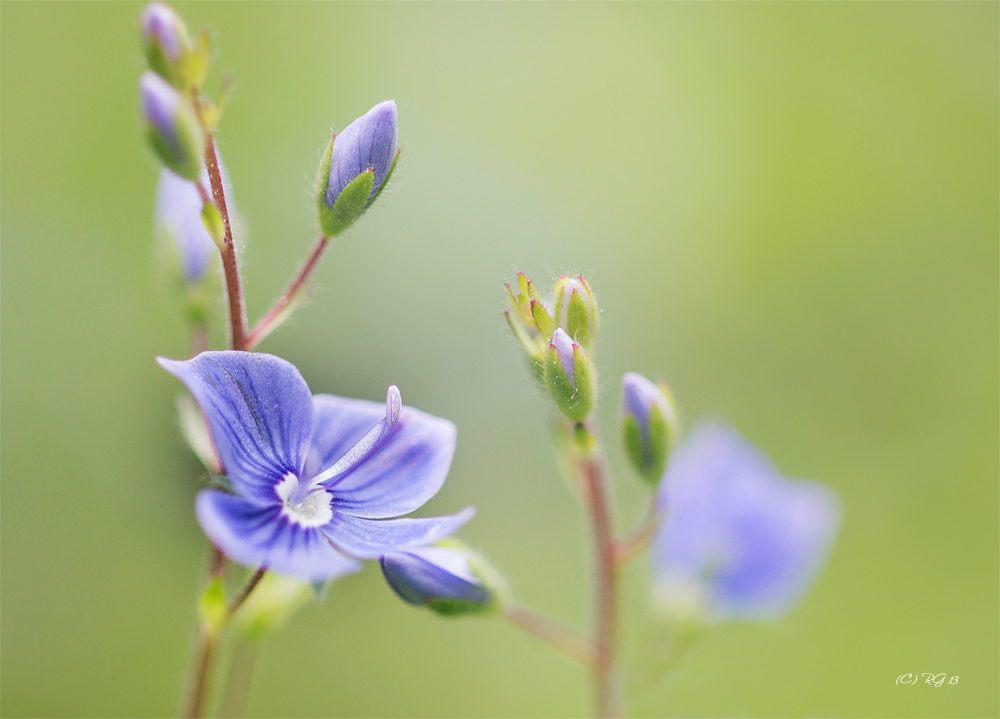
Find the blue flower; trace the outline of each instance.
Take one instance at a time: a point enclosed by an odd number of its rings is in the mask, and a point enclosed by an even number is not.
[[[383,556],[380,561],[383,573],[390,586],[401,599],[410,604],[418,606],[427,606],[438,613],[452,615],[485,611],[493,607],[496,596],[493,590],[484,584],[483,578],[477,574],[473,565],[478,560],[477,556],[456,543],[452,545],[425,547],[389,553]]]
[[[203,279],[210,259],[218,252],[215,244],[205,228],[201,218],[203,203],[196,185],[191,181],[177,175],[167,168],[163,168],[160,173],[154,205],[154,234],[168,238],[176,249],[184,279],[188,284],[197,284]],[[202,166],[201,183],[206,192],[210,193],[207,172]]]
[[[785,479],[770,461],[729,427],[704,423],[695,429],[689,439],[673,453],[660,488],[659,504],[668,514],[653,542],[651,556],[658,600],[664,609],[675,614],[694,613],[710,620],[774,618],[789,610],[804,594],[824,564],[840,523],[840,503],[835,493],[823,484]]]
[[[231,559],[252,568],[265,566],[279,573],[312,581],[326,580],[360,568],[356,559],[376,559],[387,553],[432,544],[452,534],[474,514],[472,507],[452,516],[425,518],[398,518],[419,508],[442,487],[454,454],[456,430],[453,423],[402,405],[398,389],[390,387],[385,405],[327,395],[312,395],[297,369],[285,360],[266,354],[224,351],[203,353],[188,362],[157,358],[161,366],[184,382],[204,412],[220,459],[236,494],[210,489],[198,493],[195,513],[206,535]]]

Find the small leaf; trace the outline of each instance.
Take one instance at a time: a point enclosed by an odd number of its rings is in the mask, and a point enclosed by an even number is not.
[[[211,635],[217,634],[225,623],[228,614],[225,594],[222,577],[218,575],[207,584],[198,601],[198,612],[201,625],[204,631]]]

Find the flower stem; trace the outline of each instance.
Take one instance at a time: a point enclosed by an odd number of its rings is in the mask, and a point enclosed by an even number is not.
[[[189,696],[184,715],[190,719],[197,719],[203,715],[211,676],[212,664],[217,646],[226,626],[233,615],[247,599],[267,571],[267,567],[262,567],[253,574],[227,608],[225,618],[220,626],[214,630],[203,626],[199,631],[194,658],[192,662],[189,681]],[[224,569],[225,556],[213,545],[210,563],[211,576],[218,576]]]
[[[256,657],[256,645],[245,641],[237,641],[234,647],[229,674],[218,716],[229,719],[237,719],[243,715],[246,703]]]
[[[513,602],[503,606],[503,617],[513,624],[527,633],[547,643],[585,666],[593,666],[596,649],[591,641],[573,629]]]
[[[247,331],[245,306],[229,216],[213,134],[205,127],[205,163],[209,178],[215,205],[222,219],[224,227],[224,239],[221,253],[227,289],[231,334],[231,347],[235,350],[246,350],[246,339]],[[199,117],[202,116],[200,97],[195,89],[192,93],[195,108]]]
[[[227,622],[245,601],[263,577],[267,570],[266,566],[255,571],[237,595],[228,606],[226,620]]]
[[[255,324],[246,341],[246,349],[251,350],[279,324],[283,314],[298,297],[304,288],[306,282],[318,263],[330,239],[328,235],[321,235],[303,266],[283,294],[262,319]]]
[[[664,517],[664,512],[658,508],[655,493],[651,495],[645,515],[632,531],[627,535],[617,540],[614,544],[614,558],[616,566],[620,567],[633,559],[646,549],[660,525]]]
[[[203,716],[205,702],[210,681],[212,660],[213,660],[218,639],[218,635],[202,628],[198,634],[197,645],[195,657],[191,672],[191,681],[188,700],[184,715],[189,719],[197,719]]]
[[[604,718],[619,716],[614,677],[615,655],[617,639],[615,546],[612,537],[609,494],[599,447],[596,439],[585,426],[579,424],[576,429],[579,443],[585,445],[579,460],[583,484],[591,513],[595,545],[596,563],[595,580],[595,635],[596,653],[592,664],[597,716]]]

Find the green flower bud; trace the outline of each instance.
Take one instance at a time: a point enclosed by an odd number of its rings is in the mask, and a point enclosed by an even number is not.
[[[659,484],[667,464],[669,452],[677,437],[679,421],[675,402],[667,387],[662,389],[637,373],[627,373],[622,380],[622,420],[623,440],[629,461],[646,482],[655,487]]]
[[[583,276],[572,277],[563,275],[557,282],[555,288],[555,324],[566,331],[571,338],[589,348],[597,333],[599,322],[599,315],[596,301],[592,292]]]
[[[544,370],[546,385],[558,408],[570,421],[581,422],[588,417],[593,407],[596,394],[596,378],[593,366],[585,350],[578,344],[572,341],[562,328],[557,328],[553,333],[544,361]]]

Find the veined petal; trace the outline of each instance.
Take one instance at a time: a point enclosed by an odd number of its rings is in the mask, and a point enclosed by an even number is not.
[[[239,497],[214,490],[203,490],[196,498],[196,514],[199,522],[209,539],[229,557],[240,564],[253,568],[264,566],[280,574],[315,582],[328,580],[361,569],[361,564],[335,551],[326,538],[317,528],[304,528],[282,516],[280,508],[254,505]]]
[[[204,352],[187,362],[158,358],[158,363],[184,383],[198,402],[208,421],[214,441],[227,474],[239,494],[257,504],[280,504],[274,488],[289,473],[302,476],[313,425],[312,400],[308,387],[296,368],[287,361],[268,354],[231,351]]]
[[[456,429],[453,423],[409,407],[403,407],[393,428],[372,449],[369,455],[348,471],[323,483],[334,496],[334,511],[370,519],[383,519],[408,514],[421,506],[439,491],[448,473],[455,450]],[[333,464],[386,415],[386,405],[317,394],[314,398],[315,416],[313,444],[309,462],[310,476]]]
[[[320,529],[341,552],[358,558],[375,559],[389,552],[433,544],[451,535],[474,515],[475,511],[471,506],[454,515],[428,518],[404,518],[377,520],[366,519],[336,512],[331,522]]]

